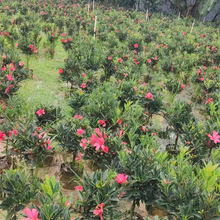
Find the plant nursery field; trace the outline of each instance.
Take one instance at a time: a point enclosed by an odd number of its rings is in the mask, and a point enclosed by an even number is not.
[[[220,218],[220,91],[220,28],[213,23],[203,23],[188,17],[169,16],[111,7],[95,2],[94,6],[83,0],[0,0],[0,220],[165,220],[215,220]]]

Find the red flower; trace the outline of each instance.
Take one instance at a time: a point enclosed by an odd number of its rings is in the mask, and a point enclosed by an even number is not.
[[[82,158],[83,154],[81,153],[80,152],[76,158],[77,161],[80,161]]]
[[[98,123],[99,124],[103,126],[104,127],[106,127],[106,124],[104,120],[99,120]]]
[[[153,95],[151,93],[147,93],[145,97],[148,99],[152,99],[153,101]]]
[[[128,175],[120,174],[118,174],[116,178],[116,181],[120,184],[125,183],[126,185],[127,181]]]
[[[100,220],[103,220],[102,213],[103,215],[103,209],[105,205],[106,204],[102,203],[98,205],[97,205],[93,213],[97,216],[101,217],[100,218]]]
[[[0,131],[0,143],[7,138],[5,138],[6,136],[6,134]]]
[[[17,130],[13,130],[14,135],[17,136],[18,133]]]
[[[80,115],[75,115],[74,118],[81,119],[82,119],[84,118]]]
[[[30,47],[29,48],[32,50],[34,47],[32,44],[28,46]]]
[[[134,44],[134,48],[138,48],[138,44]]]
[[[211,140],[215,143],[215,144],[220,143],[220,135],[217,134],[219,133],[215,131],[214,130],[212,135],[210,134],[208,134],[208,136],[210,139]]]
[[[84,81],[80,87],[84,89],[85,87],[86,89],[86,83],[85,85]]]
[[[8,74],[7,77],[8,81],[11,81],[15,79],[11,76],[13,75]]]
[[[66,201],[65,206],[70,206],[71,205],[70,201]]]
[[[37,116],[41,116],[46,113],[45,112],[43,109],[39,109],[36,113],[39,115]]]
[[[75,187],[75,190],[78,191],[83,191],[83,186],[79,186]]]
[[[184,89],[185,87],[185,85],[183,84],[181,84],[181,89]]]
[[[90,142],[85,139],[81,139],[81,141],[80,146],[85,148],[84,149],[84,151],[87,147],[86,144]]]
[[[210,98],[206,101],[205,105],[206,104],[210,103],[209,104],[211,103],[213,99],[211,98]]]
[[[101,133],[99,128],[98,127],[95,131],[98,135],[99,137],[96,136],[96,134],[92,134],[91,138],[90,136],[91,144],[92,146],[96,147],[95,150],[97,151],[101,149],[102,150],[106,153],[108,153],[108,147],[104,145],[105,139],[107,137],[105,133],[104,135],[104,139]]]
[[[60,68],[58,71],[59,74],[62,74],[63,72],[62,68],[61,70]]]
[[[24,62],[20,62],[19,65],[20,66],[22,67],[24,64]]]
[[[84,130],[82,129],[77,129],[77,135],[79,135],[79,136],[83,134],[84,132]]]
[[[203,82],[204,80],[204,76],[200,78],[198,78],[198,79]]]
[[[120,57],[118,61],[120,62],[118,63],[120,63],[124,62],[123,61],[122,57],[121,59]]]
[[[121,119],[119,118],[117,123],[120,124],[122,123]]]
[[[38,219],[38,213],[36,209],[29,210],[31,209],[27,208],[26,208],[22,211],[29,217],[27,218],[23,218],[20,220],[40,220],[42,219]]]

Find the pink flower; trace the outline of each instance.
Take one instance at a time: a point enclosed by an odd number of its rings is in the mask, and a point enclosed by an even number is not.
[[[74,118],[81,119],[82,119],[84,118],[80,115],[75,115]]]
[[[110,56],[109,55],[108,60],[112,60],[112,56]]]
[[[120,174],[118,174],[116,178],[116,181],[120,184],[125,183],[126,185],[127,181],[128,175]]]
[[[103,126],[104,127],[106,127],[106,124],[104,120],[99,120],[98,123],[99,124]]]
[[[79,135],[79,136],[83,134],[84,132],[84,130],[82,129],[77,129],[77,135]]]
[[[65,206],[70,206],[71,205],[70,201],[66,201]]]
[[[83,154],[81,153],[80,152],[76,158],[77,161],[80,161],[82,158]]]
[[[9,88],[8,86],[5,90],[5,93],[8,93],[9,92]]]
[[[46,148],[49,150],[54,147],[50,145]]]
[[[201,69],[198,69],[197,71],[198,72],[196,73],[201,75]]]
[[[206,104],[210,103],[209,104],[211,103],[213,99],[211,98],[210,98],[206,101],[205,105]]]
[[[108,153],[108,146],[107,148],[104,144],[105,140],[104,139],[107,138],[106,134],[104,134],[104,138],[103,137],[101,133],[99,128],[98,127],[95,131],[98,135],[99,137],[96,136],[96,134],[92,134],[91,138],[90,136],[91,144],[92,146],[96,147],[95,150],[97,151],[101,149],[102,150],[106,153]]]
[[[150,63],[151,63],[151,59],[147,59],[147,62]]]
[[[24,62],[20,62],[19,65],[20,66],[22,67],[24,64]]]
[[[134,48],[138,48],[138,44],[134,44]]]
[[[1,68],[3,72],[4,71],[6,70],[6,66],[5,66]]]
[[[76,192],[77,191],[81,191],[82,193],[83,189],[83,186],[79,186],[75,187]]]
[[[84,151],[87,147],[86,143],[87,145],[88,141],[85,139],[81,139],[81,141],[80,146],[85,148],[84,149]]]
[[[203,82],[204,80],[204,76],[200,78],[198,78],[198,79]]]
[[[6,134],[0,131],[0,143],[7,138],[5,138],[6,136]]]
[[[22,218],[22,220],[40,220],[42,219],[38,219],[38,213],[36,209],[29,210],[31,209],[27,208],[26,208],[22,211],[29,217],[27,218]]]
[[[185,87],[185,85],[183,84],[181,84],[181,89],[184,89]]]
[[[13,75],[8,74],[7,77],[8,81],[11,81],[15,79],[11,76]]]
[[[120,124],[122,123],[121,119],[119,118],[117,123]]]
[[[29,48],[32,50],[34,47],[32,44],[28,46],[30,47]]]
[[[142,126],[141,129],[143,131],[147,130],[146,129],[146,126]]]
[[[19,43],[16,43],[16,47],[20,46],[19,45]]]
[[[61,70],[60,68],[58,71],[59,74],[62,74],[63,72],[62,68]]]
[[[61,35],[64,37],[67,35],[64,33]]]
[[[123,62],[123,59],[121,58],[119,58],[118,62],[121,63]]]
[[[97,205],[93,213],[95,213],[93,214],[100,217],[100,220],[103,220],[102,213],[103,215],[103,209],[105,205],[106,204],[102,203],[98,205]]]
[[[147,93],[145,97],[148,99],[152,99],[153,101],[153,95],[151,93]]]
[[[85,85],[84,81],[80,87],[84,89],[85,87],[86,89],[86,83]]]
[[[210,139],[211,140],[215,143],[215,144],[220,143],[220,135],[217,134],[219,133],[215,131],[214,130],[212,135],[210,134],[208,134],[208,136]]]
[[[42,109],[40,109],[36,112],[38,116],[43,116],[41,115],[45,114],[45,111]]]
[[[14,135],[17,136],[18,134],[17,130],[13,130]]]

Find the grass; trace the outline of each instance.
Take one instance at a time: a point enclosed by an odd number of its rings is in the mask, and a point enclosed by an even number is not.
[[[39,54],[30,58],[29,64],[29,68],[33,70],[33,74],[36,78],[26,80],[22,82],[21,86],[17,94],[19,98],[25,101],[28,109],[32,111],[38,108],[42,105],[47,105],[62,106],[64,112],[68,114],[70,107],[65,99],[65,95],[67,88],[59,77],[58,69],[64,67],[64,60],[68,57],[59,39],[55,50],[55,54],[53,59],[47,57],[45,48],[44,50],[45,39],[43,39],[39,49]],[[21,57],[27,67],[26,56]]]

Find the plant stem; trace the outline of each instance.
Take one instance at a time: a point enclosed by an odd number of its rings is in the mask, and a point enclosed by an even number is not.
[[[130,215],[129,220],[132,220],[134,216],[135,210],[135,203],[136,203],[134,199],[133,202],[133,203],[130,210]]]
[[[27,57],[27,69],[29,69],[29,55],[27,55],[26,59]]]
[[[179,135],[177,132],[175,143],[175,149],[176,151],[178,141]]]
[[[6,156],[7,162],[9,158],[8,151],[8,140],[6,140]]]
[[[77,151],[73,151],[72,165],[72,167],[70,168],[74,169],[75,165],[76,158],[77,154]]]

